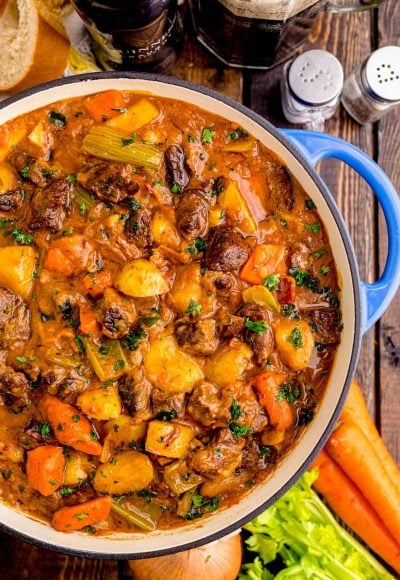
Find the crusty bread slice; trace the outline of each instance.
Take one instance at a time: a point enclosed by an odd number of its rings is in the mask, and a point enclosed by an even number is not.
[[[38,11],[40,15],[49,25],[66,38],[68,38],[66,31],[62,23],[62,16],[65,15],[73,10],[71,3],[67,0],[35,0]]]
[[[40,16],[35,0],[2,0],[0,15],[0,91],[6,91],[11,94],[23,89],[61,76],[66,67],[70,45],[68,40],[62,36]]]

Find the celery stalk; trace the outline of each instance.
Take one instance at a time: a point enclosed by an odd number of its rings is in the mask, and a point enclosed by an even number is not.
[[[77,182],[74,186],[74,199],[78,206],[83,206],[88,210],[92,208],[96,204],[97,200],[93,197]]]
[[[130,163],[141,166],[154,169],[158,169],[161,163],[163,157],[163,153],[159,146],[141,143],[137,143],[127,135],[120,131],[107,126],[93,126],[89,130],[82,143],[82,150],[86,153],[93,155],[102,159]]]
[[[148,514],[141,510],[137,508],[132,506],[129,509],[114,501],[112,503],[112,511],[116,514],[124,519],[131,524],[144,530],[149,531],[153,531],[156,526],[156,521]]]

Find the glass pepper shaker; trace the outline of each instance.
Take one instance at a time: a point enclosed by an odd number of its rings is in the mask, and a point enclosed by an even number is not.
[[[388,46],[379,49],[372,53],[358,68],[353,71],[345,81],[342,96],[342,104],[351,116],[360,124],[377,121],[387,112],[400,104],[400,47],[394,46]]]
[[[303,125],[307,129],[323,132],[324,122],[333,116],[340,102],[340,95],[343,85],[343,69],[337,58],[327,51],[321,50],[310,50],[300,55],[293,61],[285,66],[281,84],[282,106],[285,117],[290,123]]]

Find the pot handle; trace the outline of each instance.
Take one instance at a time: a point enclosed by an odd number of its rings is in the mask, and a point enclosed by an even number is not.
[[[301,151],[314,167],[323,158],[336,158],[346,163],[364,178],[375,194],[383,211],[387,227],[388,241],[388,252],[384,270],[380,278],[374,283],[361,282],[362,320],[362,333],[367,332],[371,327],[383,314],[394,297],[400,284],[400,200],[397,193],[389,179],[382,169],[366,154],[356,147],[338,138],[325,134],[301,130],[283,129],[282,133],[292,141]]]

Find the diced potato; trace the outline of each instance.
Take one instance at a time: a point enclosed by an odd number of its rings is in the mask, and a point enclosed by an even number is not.
[[[3,127],[0,137],[0,162],[5,160],[15,146],[23,139],[26,134],[27,130],[25,122],[20,119],[16,119],[10,126]]]
[[[218,196],[218,204],[226,213],[230,220],[234,221],[244,232],[251,233],[257,230],[257,224],[250,210],[235,181],[227,180],[225,188]]]
[[[201,314],[208,313],[213,310],[214,302],[213,297],[209,296],[202,283],[203,279],[201,273],[200,263],[191,263],[178,268],[170,296],[175,308],[185,313],[191,304],[201,305]]]
[[[6,163],[0,163],[0,195],[6,193],[11,190],[15,189],[17,185],[16,176],[11,167]]]
[[[84,453],[79,452],[75,451],[69,451],[66,457],[66,463],[64,481],[64,485],[77,485],[83,480],[87,480],[89,473],[93,471],[93,466],[89,460],[88,456]]]
[[[154,144],[161,144],[165,141],[166,137],[165,133],[159,130],[151,129],[146,129],[142,134],[142,140],[147,143]]]
[[[155,420],[149,423],[148,428],[145,447],[147,452],[170,458],[182,458],[185,454],[191,441],[195,436],[194,431],[188,426],[181,424]]]
[[[36,123],[37,124],[29,135],[28,138],[31,143],[38,146],[42,148],[46,146],[47,142],[46,131],[45,133],[43,122]]]
[[[5,246],[0,249],[0,262],[1,266],[0,273],[0,286],[3,286],[13,291],[19,295],[26,301],[29,297],[32,291],[33,283],[32,274],[35,269],[36,254],[31,246]]]
[[[85,414],[92,418],[100,420],[105,420],[114,419],[120,415],[122,411],[122,404],[116,387],[111,386],[109,387],[102,387],[86,390],[79,395],[77,399],[77,405]]]
[[[0,440],[0,461],[9,461],[13,463],[21,463],[24,459],[24,449],[12,442]]]
[[[146,99],[141,99],[132,105],[131,105],[126,112],[122,113],[116,117],[107,121],[106,124],[109,126],[120,129],[129,133],[134,132],[154,120],[159,116],[160,112],[153,103]]]
[[[271,445],[273,446],[281,444],[284,440],[286,435],[286,429],[277,430],[279,429],[265,429],[261,435],[261,439],[262,445],[270,446]]]
[[[177,461],[164,467],[164,480],[171,490],[178,495],[186,492],[195,488],[204,481],[203,477],[189,470],[185,461]]]
[[[205,481],[200,489],[200,494],[205,497],[214,497],[218,495],[222,495],[233,490],[237,490],[239,486],[244,484],[249,480],[249,475],[247,471],[243,471],[237,475],[231,475],[220,481]]]
[[[221,209],[221,208],[217,206],[209,210],[209,224],[210,228],[215,227],[222,224],[224,222],[225,218],[225,211]]]
[[[145,259],[140,258],[129,262],[124,265],[122,269],[117,275],[115,279],[115,285],[120,291],[129,296],[136,297],[148,297],[167,293],[169,289],[168,285],[161,273],[152,263]]]
[[[174,225],[171,220],[167,217],[160,211],[156,210],[153,215],[152,219],[151,228],[152,233],[155,244],[161,245],[165,245],[172,248],[177,249],[180,243],[180,238]]]
[[[248,152],[252,150],[254,145],[254,141],[250,140],[239,140],[235,142],[233,142],[223,147],[222,150],[228,152],[243,153]]]
[[[180,350],[175,340],[172,336],[159,336],[151,341],[149,350],[144,356],[144,366],[146,377],[155,385],[159,388],[171,393],[187,392],[192,390],[194,384],[204,377],[202,370],[195,360],[189,355]]]
[[[211,381],[222,387],[239,379],[250,363],[252,356],[252,351],[246,344],[234,339],[228,344],[223,345],[216,353],[209,358],[206,364],[205,371],[206,377]]]
[[[275,341],[279,355],[283,363],[293,370],[298,371],[305,369],[309,364],[314,350],[315,342],[311,329],[307,322],[303,320],[298,321],[286,319],[280,319],[274,326]]]
[[[98,466],[93,481],[93,486],[98,493],[104,493],[120,495],[140,490],[145,488],[152,482],[154,475],[154,471],[153,466],[148,456],[137,451],[132,450],[116,454],[113,458],[111,462],[104,464]]]
[[[114,419],[107,421],[103,428],[103,431],[105,435],[103,443],[103,449],[99,458],[102,463],[108,462],[113,453],[116,448],[120,451],[126,447],[131,447],[137,444],[137,440],[144,439],[147,429],[147,423],[136,424],[133,418],[128,415],[121,415]]]
[[[246,288],[242,293],[242,297],[244,302],[255,302],[277,313],[279,312],[279,305],[272,293],[264,286],[260,285],[256,285]]]

